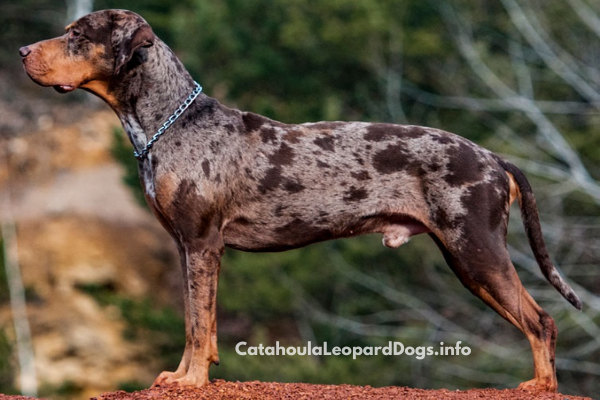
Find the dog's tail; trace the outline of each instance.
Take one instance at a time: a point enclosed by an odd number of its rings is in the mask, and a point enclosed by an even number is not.
[[[532,189],[525,175],[515,166],[503,160],[498,159],[499,163],[505,171],[511,174],[518,188],[517,192],[517,196],[521,210],[522,219],[527,237],[538,264],[544,276],[558,291],[567,300],[575,307],[581,311],[582,305],[581,301],[570,286],[564,281],[555,268],[549,256],[542,233],[536,202]]]

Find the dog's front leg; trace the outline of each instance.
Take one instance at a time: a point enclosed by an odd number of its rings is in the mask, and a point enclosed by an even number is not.
[[[224,250],[222,237],[216,232],[204,239],[195,241],[191,243],[178,243],[181,262],[183,281],[185,313],[186,344],[183,356],[178,368],[175,372],[162,372],[155,381],[153,386],[175,383],[184,386],[202,386],[208,383],[208,371],[211,363],[219,364],[217,342],[216,299],[218,280],[220,269],[220,260]]]
[[[191,343],[187,344],[180,368],[187,363],[187,371],[184,376],[174,381],[182,386],[202,386],[208,383],[208,372],[211,363],[219,364],[217,344],[216,304],[218,280],[220,269],[220,262],[224,248],[221,236],[216,232],[202,239],[186,245],[187,291],[189,333],[186,333],[186,339],[190,339]]]

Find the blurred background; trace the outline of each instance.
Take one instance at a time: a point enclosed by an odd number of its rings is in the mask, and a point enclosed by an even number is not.
[[[600,394],[600,116],[600,3],[594,0],[509,0],[487,1],[435,0],[179,0],[97,1],[2,0],[0,18],[0,208],[2,247],[0,261],[0,393],[24,393],[55,398],[79,398],[117,389],[132,390],[148,387],[160,371],[176,369],[184,346],[180,268],[171,240],[141,202],[135,162],[117,119],[105,104],[82,91],[66,95],[33,84],[21,69],[18,48],[62,33],[68,22],[92,10],[124,7],[140,13],[152,26],[156,34],[174,49],[207,94],[228,105],[291,123],[324,120],[358,120],[427,125],[455,132],[508,158],[526,172],[536,193],[550,255],[585,304],[582,313],[574,309],[542,277],[523,232],[518,207],[512,209],[508,246],[526,290],[555,318],[559,330],[556,364],[561,393],[595,396]],[[460,389],[479,387],[510,388],[533,376],[530,346],[522,334],[461,287],[428,237],[416,237],[396,251],[382,247],[379,235],[324,243],[280,254],[248,254],[227,250],[221,274],[218,318],[221,366],[211,368],[211,378],[250,380]],[[392,340],[416,347],[461,342],[473,350],[469,356],[415,358],[411,357],[243,357],[234,353],[236,343],[302,345],[327,342],[329,346],[382,346]]]

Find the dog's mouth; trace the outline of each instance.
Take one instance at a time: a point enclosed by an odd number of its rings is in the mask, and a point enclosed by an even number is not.
[[[53,87],[57,92],[62,93],[67,93],[75,90],[78,86],[66,84],[54,84],[51,79],[49,83],[46,78],[45,73],[37,73],[39,71],[31,70],[26,67],[25,70],[27,74],[36,84],[47,87]]]
[[[67,93],[72,91],[76,89],[76,87],[71,85],[54,85],[53,87],[57,92],[62,93]]]
[[[72,81],[70,79],[62,77],[49,67],[47,63],[42,59],[34,54],[23,58],[22,61],[24,69],[27,74],[36,84],[47,87],[53,87],[58,93],[67,93],[77,89],[78,84],[60,84],[66,81]]]

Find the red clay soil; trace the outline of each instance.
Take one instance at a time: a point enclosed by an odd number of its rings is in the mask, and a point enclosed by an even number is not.
[[[254,381],[248,382],[228,382],[217,379],[205,387],[198,389],[183,389],[173,386],[156,387],[132,393],[121,391],[105,393],[91,400],[147,400],[170,399],[186,400],[221,399],[318,399],[457,399],[508,399],[531,400],[535,399],[554,400],[582,400],[591,398],[551,393],[534,393],[512,389],[499,390],[493,389],[474,389],[463,391],[413,389],[404,387],[388,387],[376,388],[368,386],[336,385],[319,385],[299,383],[270,383]],[[22,396],[8,396],[0,395],[0,400],[19,400],[32,399]]]

